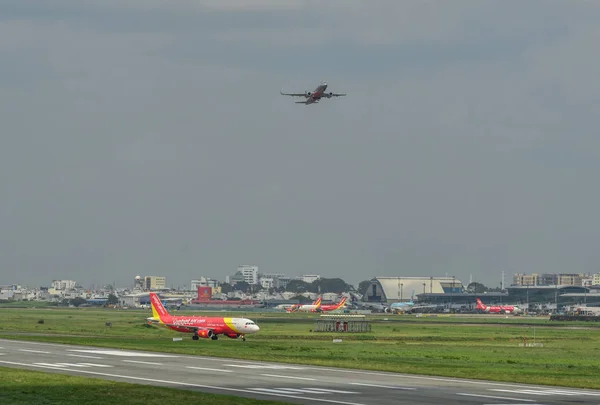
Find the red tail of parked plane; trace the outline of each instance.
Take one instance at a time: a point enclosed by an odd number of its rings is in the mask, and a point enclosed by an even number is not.
[[[344,307],[346,302],[347,297],[342,297],[341,301],[335,304],[327,305],[321,305],[319,309],[324,312],[332,311],[340,309]]]
[[[227,318],[213,317],[191,316],[173,316],[169,314],[156,293],[151,292],[150,297],[153,316],[147,320],[153,324],[159,324],[175,331],[187,333],[193,333],[192,340],[197,340],[200,338],[210,338],[217,341],[219,333],[230,338],[240,338],[245,341],[245,335],[259,332],[259,327],[251,320],[244,318]]]
[[[519,307],[510,305],[490,306],[483,304],[481,300],[478,297],[476,300],[477,304],[476,308],[485,312],[492,313],[501,313],[508,314],[512,313],[514,314],[523,312]]]

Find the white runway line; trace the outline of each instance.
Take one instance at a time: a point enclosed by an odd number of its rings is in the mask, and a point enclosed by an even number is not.
[[[9,361],[4,361],[0,360],[0,364],[8,364],[20,366],[24,368],[32,367],[37,367],[58,370],[63,370],[77,373],[94,375],[106,377],[119,378],[141,381],[150,382],[189,387],[202,388],[233,392],[241,392],[247,394],[251,392],[256,394],[267,395],[305,400],[316,402],[322,402],[346,405],[366,405],[366,404],[344,401],[293,395],[269,393],[270,392],[259,392],[243,389],[224,387],[206,385],[180,382],[182,381],[165,380],[124,375],[122,374],[115,374],[78,369],[71,369],[61,368],[51,365],[35,365],[24,363]]]
[[[400,387],[388,385],[369,384],[367,383],[350,383],[348,384],[355,385],[364,386],[380,388],[396,389],[401,390],[416,390],[416,388],[408,387]]]
[[[186,366],[186,368],[191,369],[206,371],[211,371],[222,372],[231,373],[234,371],[230,370],[226,370],[210,368],[201,367],[191,366]]]
[[[67,356],[76,357],[84,358],[95,359],[104,359],[103,357],[95,356],[86,355],[70,354],[66,354]]]
[[[24,352],[38,353],[43,354],[51,354],[50,352],[37,350],[29,349],[18,349],[19,351]]]
[[[164,363],[150,362],[143,361],[129,360],[123,360],[123,362],[136,363],[140,364],[153,365],[162,366],[163,364]]]
[[[600,393],[595,393],[583,391],[577,391],[561,389],[524,389],[518,390],[496,389],[488,389],[491,391],[507,392],[517,394],[542,395],[557,395],[578,396],[582,395],[595,396],[600,396]]]
[[[112,365],[108,365],[93,363],[80,363],[79,364],[88,366],[97,367],[101,367],[110,368],[114,367]]]
[[[316,388],[310,388],[306,387],[308,388],[303,388],[304,392],[319,393],[330,393],[351,394],[360,394],[360,392],[352,391],[347,391],[334,389]],[[289,388],[285,388],[283,389],[287,389]]]
[[[311,381],[315,381],[317,379],[312,378],[300,377],[287,376],[279,375],[265,374],[261,374],[259,375],[264,376],[278,378],[282,378],[295,379]]]
[[[455,394],[457,395],[468,396],[486,398],[496,399],[511,400],[525,402],[536,402],[535,400],[529,399],[513,398],[509,397],[493,396],[480,394],[460,393]]]

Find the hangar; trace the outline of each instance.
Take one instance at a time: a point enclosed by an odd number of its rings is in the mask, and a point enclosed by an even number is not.
[[[419,294],[455,294],[463,292],[463,286],[461,281],[455,277],[377,277],[371,280],[371,284],[367,290],[363,297],[363,301],[385,303],[391,303],[399,301],[409,301],[413,292],[415,297]]]

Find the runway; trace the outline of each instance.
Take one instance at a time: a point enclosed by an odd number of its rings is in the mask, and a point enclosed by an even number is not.
[[[505,383],[347,369],[197,356],[22,341],[0,339],[0,366],[11,367],[105,379],[110,380],[170,387],[299,404],[380,405],[416,404],[477,405],[499,405],[600,404],[600,390],[589,390]]]

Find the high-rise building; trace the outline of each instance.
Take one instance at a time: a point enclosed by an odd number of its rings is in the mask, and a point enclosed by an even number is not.
[[[144,286],[146,290],[157,290],[166,289],[166,278],[163,276],[145,276],[144,282]]]
[[[52,287],[56,290],[70,290],[75,289],[76,285],[76,281],[70,280],[53,280],[52,283]]]
[[[258,283],[258,266],[250,265],[242,265],[238,266],[238,272],[239,272],[243,275],[244,279],[244,281],[251,285],[254,285]]]

